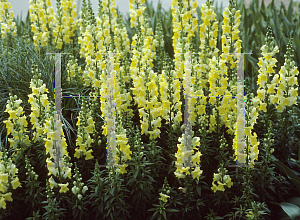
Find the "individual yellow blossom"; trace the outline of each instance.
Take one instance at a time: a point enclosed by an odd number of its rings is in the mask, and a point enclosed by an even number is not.
[[[158,198],[164,202],[167,202],[167,199],[171,197],[162,193],[158,194],[162,197]]]
[[[8,174],[0,174],[0,180],[3,182],[8,182]]]
[[[86,157],[85,156],[85,160],[93,159],[94,157],[95,156],[91,155],[92,151],[91,149],[85,153]]]
[[[120,167],[120,174],[128,173],[127,172],[125,168],[129,165],[125,164],[124,165]]]
[[[1,197],[0,200],[0,206],[4,209],[6,209],[6,203],[4,197]]]
[[[57,184],[53,178],[52,175],[49,179],[49,181],[51,189],[52,189],[57,186]]]
[[[218,181],[218,185],[219,184],[216,189],[217,190],[221,191],[225,191],[224,185],[226,184],[223,184]]]
[[[214,193],[217,191],[217,187],[213,182],[211,189],[212,189]]]
[[[3,194],[2,193],[2,197],[7,201],[13,201],[12,196],[11,198],[12,194],[11,192]]]
[[[11,182],[13,189],[16,189],[17,187],[21,187],[21,183],[19,182],[19,178],[17,177]]]
[[[65,192],[69,191],[68,185],[70,184],[68,183],[64,184],[57,184],[61,187],[59,191],[61,193],[67,193]]]
[[[200,170],[200,167],[196,167],[194,170],[193,172],[192,170],[192,175],[193,179],[196,179],[197,177],[198,181],[200,176],[203,172],[203,170]]]

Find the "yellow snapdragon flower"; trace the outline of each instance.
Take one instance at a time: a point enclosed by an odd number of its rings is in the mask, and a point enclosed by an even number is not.
[[[259,100],[260,100],[260,106],[259,110],[261,110],[265,112],[267,111],[267,103],[274,103],[274,97],[276,102],[276,95],[272,95],[272,94],[276,94],[276,92],[278,80],[276,80],[279,77],[273,74],[276,72],[272,69],[277,66],[275,65],[277,61],[274,57],[273,59],[274,55],[279,52],[279,50],[278,46],[274,46],[274,37],[270,35],[272,35],[272,31],[270,27],[268,25],[268,28],[266,36],[266,44],[261,47],[263,58],[259,58],[259,62],[258,64],[260,68],[259,71],[258,79],[258,83],[259,87],[257,92]],[[277,81],[277,83],[276,84],[275,80]]]
[[[69,161],[70,157],[68,156],[66,139],[65,139],[62,127],[63,125],[58,119],[54,109],[54,103],[50,100],[50,110],[51,111],[47,112],[45,123],[45,133],[47,134],[47,138],[43,138],[45,144],[47,156],[46,160],[47,166],[49,173],[47,174],[51,177],[48,179],[51,188],[57,186],[55,181],[54,181],[53,177],[57,177],[61,179],[71,178],[71,170]],[[54,145],[54,140],[58,140],[61,144],[60,146]]]
[[[10,188],[15,189],[22,186],[17,175],[18,171],[15,164],[13,164],[12,159],[8,157],[7,153],[5,150],[2,155],[1,153],[0,160],[0,208],[6,209],[6,201],[13,201],[12,197],[12,192],[7,191]]]
[[[225,175],[228,171],[224,168],[219,168],[218,171],[218,173],[214,173],[214,176],[212,186],[211,188],[215,194],[217,190],[218,191],[225,191],[225,190],[224,186],[226,185],[230,189],[233,184],[229,175]],[[216,181],[218,185],[215,184]]]
[[[51,32],[53,25],[53,7],[51,7],[51,2],[48,0],[30,0],[29,2],[30,6],[29,7],[30,11],[31,25],[30,25],[34,34],[33,38],[34,40],[34,44],[37,51],[38,47],[39,46],[46,46],[47,44],[47,40],[52,37],[53,37]]]
[[[86,102],[83,98],[82,105],[82,109],[78,117],[78,121],[76,124],[78,127],[78,135],[76,141],[76,145],[81,147],[79,148],[81,149],[77,148],[75,150],[75,157],[79,158],[84,155],[86,156],[85,159],[88,160],[93,158],[94,157],[90,154],[93,152],[91,148],[91,143],[95,142],[93,141],[90,135],[95,132],[95,124],[92,117],[91,118],[91,113],[88,109],[87,100]]]
[[[298,89],[297,76],[299,72],[296,66],[294,66],[294,61],[292,60],[293,54],[293,50],[292,41],[291,38],[287,46],[287,51],[285,56],[286,58],[284,66],[282,66],[279,72],[280,76],[280,80],[278,80],[277,97],[278,97],[277,102],[278,105],[276,106],[278,111],[281,112],[287,107],[285,106],[292,106],[293,104],[297,105],[297,101],[296,103],[298,93]]]
[[[179,139],[180,144],[177,144],[178,150],[176,154],[175,152],[175,157],[178,159],[174,162],[177,167],[176,171],[174,173],[177,178],[185,178],[186,175],[188,175],[192,174],[193,179],[198,179],[199,181],[199,178],[203,171],[199,169],[201,168],[199,166],[200,164],[200,156],[202,155],[198,149],[194,155],[194,150],[197,150],[196,146],[200,146],[200,141],[199,143],[200,138],[198,137],[193,137],[192,140],[192,150],[189,152],[185,152],[184,143],[185,145],[185,139],[184,141],[185,134],[183,134]],[[185,164],[186,160],[188,159],[191,154],[191,162],[194,167],[186,167]],[[192,130],[192,134],[194,133]]]
[[[31,104],[31,109],[32,111],[30,115],[30,121],[33,125],[32,129],[34,130],[33,137],[33,141],[35,142],[40,138],[44,138],[45,124],[46,114],[50,109],[50,107],[47,95],[48,91],[46,87],[46,86],[41,79],[41,75],[38,71],[36,64],[33,71],[35,73],[34,78],[31,80],[30,85],[30,89],[31,87],[33,93],[28,95],[29,99],[29,103]]]
[[[6,110],[3,112],[7,112],[10,115],[8,119],[3,121],[6,125],[7,131],[7,135],[11,135],[13,137],[11,138],[7,138],[10,143],[10,147],[16,151],[16,152],[13,153],[13,161],[17,161],[16,160],[17,157],[20,153],[21,148],[23,150],[25,146],[29,146],[30,142],[27,129],[26,128],[28,124],[26,120],[26,115],[22,116],[24,113],[23,109],[20,105],[22,102],[21,98],[17,100],[17,96],[15,94],[14,98],[10,93],[10,100],[7,100]]]
[[[12,11],[9,12],[9,9],[12,9],[11,4],[11,3],[6,0],[0,0],[0,17],[1,31],[1,35],[2,39],[6,39],[8,35],[12,35],[14,38],[17,34],[17,30],[15,22],[13,22],[14,16]]]
[[[159,194],[161,197],[158,199],[166,203],[168,198],[169,198],[171,197],[162,193]]]
[[[61,187],[59,191],[61,193],[67,193],[65,192],[69,191],[68,185],[70,184],[68,183],[64,184],[57,184]]]
[[[54,37],[53,41],[52,39],[52,44],[56,46],[59,50],[61,50],[63,45],[69,44],[73,44],[74,43],[72,39],[69,39],[75,36],[74,32],[77,28],[77,13],[76,4],[75,0],[63,0],[58,2],[57,3],[57,9],[58,15],[54,16],[54,21],[55,25],[53,29]]]

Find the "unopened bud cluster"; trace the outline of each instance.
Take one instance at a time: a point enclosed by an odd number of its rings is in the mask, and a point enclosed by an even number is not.
[[[75,166],[74,170],[75,174],[74,173],[73,177],[75,180],[74,182],[73,180],[73,185],[72,190],[73,194],[80,200],[82,199],[82,195],[85,194],[85,193],[88,189],[88,187],[83,185],[85,184],[82,182],[82,178],[80,173],[75,162]]]

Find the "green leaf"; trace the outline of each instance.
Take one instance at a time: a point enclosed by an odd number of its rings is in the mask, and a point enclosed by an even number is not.
[[[300,43],[300,38],[298,34],[297,36],[296,32],[293,37],[294,42],[293,42],[295,53],[296,51],[297,58],[299,61],[300,57],[300,47],[299,49],[300,45],[299,47]]]
[[[295,148],[298,147],[299,147],[298,152],[298,159],[300,162],[300,142],[299,142],[295,144]]]
[[[166,209],[166,212],[179,212],[179,210],[173,209]]]
[[[164,219],[167,219],[166,214],[166,212],[164,210],[163,213]]]
[[[283,13],[282,16],[282,17],[285,25],[287,29],[287,31],[290,31],[291,29],[292,24],[290,22]]]
[[[294,185],[298,186],[297,187],[300,195],[300,181],[297,179],[291,177],[291,179],[290,177],[291,181],[295,184]]]
[[[291,204],[292,203],[283,202],[281,203],[280,204],[281,207],[285,212],[292,220],[296,218],[296,217],[300,217],[300,208],[295,205]]]
[[[293,11],[293,1],[290,1],[288,8],[287,17],[289,21],[292,21]]]
[[[281,33],[280,32],[280,27],[281,29],[280,22],[278,20],[278,14],[276,9],[274,14],[273,12],[273,25],[275,38],[276,42],[277,42],[281,43],[279,41],[279,37],[283,34]],[[279,46],[280,49],[280,44]]]
[[[112,196],[113,194],[114,196],[114,188],[111,188],[110,192]]]
[[[291,178],[291,181],[295,184],[298,189],[298,190],[300,194],[300,178],[289,168],[285,165],[279,161],[274,161],[274,164],[283,172],[287,175],[290,180]]]
[[[260,15],[257,19],[253,19],[254,25],[254,29],[258,37],[259,36],[262,34],[261,29],[259,25],[259,23],[261,18]],[[255,18],[256,14],[255,16],[256,13],[254,12],[252,16],[252,18]]]
[[[294,197],[290,198],[287,200],[288,202],[293,204],[299,207],[300,209],[300,197]]]
[[[255,58],[250,55],[251,56],[247,56],[248,60],[254,63],[255,64],[256,64],[258,63],[258,59]],[[250,53],[253,51],[249,52]]]
[[[136,180],[137,175],[139,171],[139,169],[138,169],[135,171],[134,178]]]
[[[201,195],[201,189],[197,184],[196,189],[198,193],[200,197]]]

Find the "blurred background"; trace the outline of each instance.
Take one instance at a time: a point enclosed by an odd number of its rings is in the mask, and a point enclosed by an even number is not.
[[[22,20],[25,20],[26,17],[29,9],[29,0],[7,0],[11,3],[13,10],[13,12],[15,17],[19,16],[20,17],[22,12]],[[116,5],[120,12],[124,15],[125,15],[130,12],[129,11],[129,0],[116,0]],[[171,8],[172,4],[172,0],[160,0],[162,4],[162,8],[166,9],[164,10],[168,10]],[[218,4],[219,9],[222,3],[223,4],[223,8],[228,6],[228,0],[223,1],[221,0],[214,0],[214,5]],[[98,6],[98,0],[91,0],[93,7],[95,15],[97,14]],[[152,0],[148,0],[148,2],[152,2],[155,9],[157,7],[159,0]],[[56,13],[56,0],[51,0],[51,4],[55,13]],[[76,0],[77,6],[79,6],[80,10],[78,11],[81,11],[82,4],[82,0]],[[197,0],[199,6],[200,6],[206,2],[206,0]],[[88,2],[88,0],[85,1]]]
[[[18,15],[20,18],[22,13],[22,20],[26,20],[25,19],[29,9],[29,0],[8,0],[11,4],[13,9],[14,15],[16,18]],[[125,15],[130,12],[129,11],[129,1],[127,0],[116,0],[116,5],[121,13]],[[158,7],[157,6],[159,1],[162,3],[162,7],[166,10],[170,9],[172,5],[172,0],[147,0],[153,3],[154,8]],[[218,8],[223,7],[223,8],[228,6],[228,0],[214,0],[214,6],[218,5]],[[287,7],[290,1],[291,0],[274,0],[276,6],[279,7],[282,1]],[[98,0],[91,0],[92,6],[93,4],[94,13],[97,14],[98,4]],[[77,5],[78,6],[78,11],[81,11],[82,4],[82,0],[76,0]],[[51,3],[55,13],[56,11],[56,0],[51,0]],[[272,0],[259,0],[259,4],[263,1],[264,1],[265,5],[268,5]],[[205,0],[197,0],[199,7],[207,1]],[[244,0],[246,6],[247,8],[252,0]],[[300,2],[300,0],[293,0],[293,2]],[[85,1],[88,2],[88,0]]]

